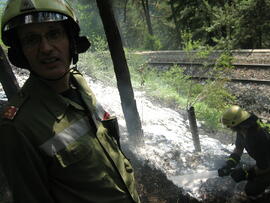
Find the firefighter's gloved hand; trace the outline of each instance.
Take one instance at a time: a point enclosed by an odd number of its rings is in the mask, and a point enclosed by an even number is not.
[[[227,166],[221,167],[223,168],[218,169],[218,174],[221,178],[222,177],[230,175],[231,171],[232,171],[231,167],[230,167],[226,165]]]
[[[252,168],[248,170],[246,170],[242,168],[238,168],[238,169],[233,170],[231,174],[231,177],[236,181],[234,182],[239,182],[243,180],[253,180],[256,176],[255,170],[256,169]]]
[[[234,169],[231,173],[231,175],[232,179],[236,182],[239,182],[245,180],[249,179],[248,178],[248,172],[242,168],[236,168],[238,169]]]
[[[232,170],[232,168],[233,168],[238,164],[240,160],[240,156],[238,154],[234,153],[232,153],[228,158],[228,160],[227,160],[225,165],[222,168],[218,169],[218,175],[221,177],[230,175],[230,174]]]

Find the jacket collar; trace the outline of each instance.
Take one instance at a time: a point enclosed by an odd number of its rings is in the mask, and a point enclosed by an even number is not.
[[[25,84],[22,90],[27,92],[29,94],[30,98],[34,98],[36,99],[46,107],[50,113],[54,115],[58,120],[61,120],[69,104],[66,100],[62,99],[60,95],[55,92],[54,90],[41,80],[35,76],[31,74],[29,78]]]
[[[49,112],[55,116],[58,120],[61,120],[65,114],[65,112],[68,106],[71,105],[80,110],[82,110],[83,109],[78,107],[79,105],[75,106],[73,102],[63,97],[54,91],[54,90],[41,80],[35,76],[31,74],[29,78],[22,89],[23,91],[27,92],[30,97],[38,99],[40,103],[41,103],[47,108]],[[70,77],[71,77],[72,82],[74,82],[80,92],[81,96],[90,112],[95,112],[96,104],[96,100],[94,95],[90,88],[89,88],[87,83],[83,77],[79,72],[75,70],[76,71],[71,71]]]
[[[93,111],[95,109],[96,103],[96,99],[93,93],[89,87],[87,83],[81,74],[77,71],[73,71],[72,73],[71,71],[71,78],[72,82],[74,82],[80,92],[81,96],[87,107],[90,111]]]

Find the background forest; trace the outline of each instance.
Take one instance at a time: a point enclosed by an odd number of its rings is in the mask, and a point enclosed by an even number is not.
[[[186,33],[190,33],[193,40],[199,41],[203,44],[217,47],[219,49],[258,49],[269,48],[270,44],[270,11],[270,0],[223,0],[219,1],[207,0],[113,0],[113,6],[123,40],[124,46],[127,48],[145,50],[156,50],[179,49],[183,47],[184,38]],[[70,2],[76,8],[82,27],[83,33],[93,39],[100,37],[105,38],[101,21],[95,4],[95,0],[70,0]]]
[[[260,49],[269,48],[270,44],[270,35],[268,34],[270,30],[270,0],[223,0],[219,1],[209,0],[112,0],[115,13],[123,40],[124,46],[127,48],[143,50],[157,50],[182,49],[185,34],[190,33],[193,40],[199,41],[205,45],[215,46],[220,49]],[[97,8],[95,0],[68,0],[76,9],[82,28],[82,33],[86,35],[91,39],[102,38],[106,41],[102,25]],[[0,8],[2,11],[6,0],[0,0]]]

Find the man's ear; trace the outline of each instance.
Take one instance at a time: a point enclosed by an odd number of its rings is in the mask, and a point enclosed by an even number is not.
[[[87,50],[91,45],[90,41],[85,36],[81,36],[81,37],[70,38],[72,39],[71,42],[71,50],[70,50],[73,62],[73,64],[76,64],[78,60],[78,55],[79,53],[83,53],[87,51]]]
[[[91,45],[91,44],[87,37],[83,36],[79,37],[78,37],[76,41],[76,45],[78,47],[76,47],[77,49],[77,53],[83,53],[88,50]]]

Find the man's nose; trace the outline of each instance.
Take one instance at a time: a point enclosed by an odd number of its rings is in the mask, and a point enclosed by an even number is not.
[[[53,48],[53,46],[45,36],[42,36],[40,40],[39,49],[40,51],[45,53],[50,52]]]

